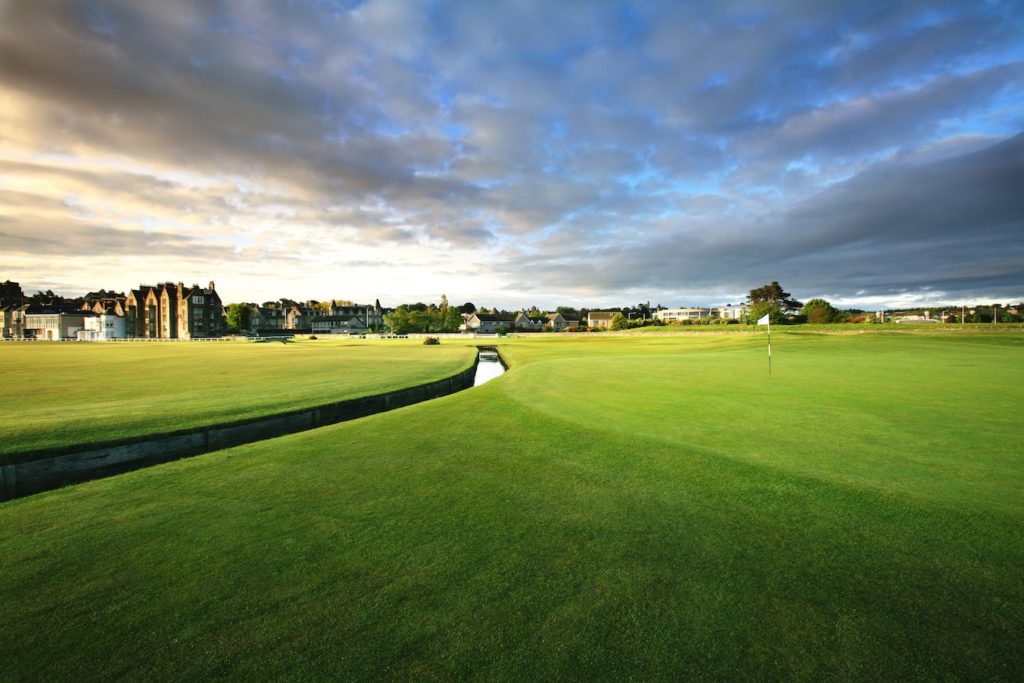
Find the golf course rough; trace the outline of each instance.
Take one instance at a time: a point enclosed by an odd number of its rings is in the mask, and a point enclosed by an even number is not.
[[[500,345],[511,371],[478,389],[350,422],[0,504],[0,641],[6,644],[1,678],[379,678],[578,679],[783,678],[1020,680],[1024,675],[1024,462],[1018,424],[1024,399],[1024,337],[1018,334],[799,335],[773,332],[773,376],[767,376],[764,340],[756,335],[663,336],[513,340]]]

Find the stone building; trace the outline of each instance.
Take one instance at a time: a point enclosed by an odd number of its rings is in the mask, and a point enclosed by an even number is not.
[[[314,332],[329,330],[337,331],[364,332],[370,330],[379,330],[383,325],[383,317],[389,311],[383,308],[377,299],[373,305],[368,305],[340,302],[332,300],[324,313],[322,307],[319,313],[312,313],[308,319],[308,323]]]
[[[362,334],[367,333],[368,329],[363,320],[356,316],[319,316],[313,319],[312,324],[312,332],[315,334]]]
[[[286,313],[286,328],[291,330],[310,329],[313,316],[309,309],[298,304],[292,304],[288,309]]]
[[[183,339],[219,336],[225,331],[222,302],[212,281],[205,289],[195,284],[188,288],[180,282],[154,285],[143,285],[127,293],[124,306],[126,330],[127,335],[131,337],[157,339]]]
[[[285,306],[278,302],[266,302],[261,305],[254,305],[251,307],[250,322],[250,329],[256,332],[282,330],[287,327],[287,311]]]
[[[125,316],[125,305],[126,299],[125,294],[121,293],[102,289],[95,292],[90,292],[83,297],[82,311],[90,311],[99,314],[111,313],[120,316]]]
[[[29,307],[26,303],[18,305],[9,305],[0,307],[0,336],[9,339],[20,339],[24,338],[25,322],[25,316]]]
[[[384,311],[381,306],[379,300],[376,300],[374,305],[349,304],[345,304],[338,302],[332,300],[328,315],[332,317],[346,317],[359,319],[367,329],[378,329],[383,323],[383,317]]]

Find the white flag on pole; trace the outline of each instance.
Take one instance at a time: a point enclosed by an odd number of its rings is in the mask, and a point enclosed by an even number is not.
[[[765,314],[764,316],[757,321],[757,325],[770,325],[770,318],[769,314]]]

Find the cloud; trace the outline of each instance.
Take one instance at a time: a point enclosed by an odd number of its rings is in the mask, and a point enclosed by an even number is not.
[[[877,150],[904,143],[934,131],[945,121],[958,119],[974,108],[985,105],[1006,89],[1019,89],[1024,82],[1024,62],[1014,62],[976,71],[963,76],[944,76],[917,88],[903,89],[872,96],[866,95],[814,109],[789,118],[773,129],[761,129],[742,138],[740,144],[748,156],[778,160],[800,159],[807,156],[842,157],[863,155],[863,150]]]
[[[103,241],[127,250],[148,248],[150,262],[172,271],[188,253],[207,253],[249,299],[275,298],[272,280],[252,276],[265,264],[280,264],[279,273],[302,261],[312,284],[354,289],[349,298],[386,296],[463,275],[451,263],[473,263],[495,275],[462,296],[495,299],[527,291],[553,302],[574,292],[613,297],[644,289],[695,298],[747,291],[751,279],[780,279],[746,255],[759,254],[788,269],[795,283],[851,297],[844,283],[862,279],[871,292],[931,286],[960,291],[1006,281],[1016,271],[993,260],[984,240],[954,238],[970,213],[987,218],[974,232],[998,235],[1019,216],[1005,193],[960,187],[960,201],[928,195],[911,179],[953,189],[946,160],[970,175],[983,173],[967,154],[1011,137],[1024,128],[1024,13],[1018,3],[838,4],[804,0],[773,5],[735,0],[703,6],[676,2],[570,5],[536,1],[423,4],[376,0],[360,3],[140,3],[127,0],[6,3],[0,10],[0,189],[0,226],[8,245],[22,244],[17,267],[43,281],[59,236],[86,250]],[[336,270],[338,262],[380,262],[407,264],[378,272],[380,282]],[[961,251],[955,268],[943,260],[950,247]],[[822,267],[823,255],[854,268]],[[884,234],[864,233],[867,224],[888,226]]]
[[[1019,238],[1024,232],[1024,199],[1018,189],[1024,185],[1024,135],[977,152],[923,164],[883,163],[770,219],[738,221],[724,226],[700,219],[679,225],[675,233],[652,244],[607,243],[589,253],[580,266],[562,270],[543,267],[563,257],[559,248],[537,257],[530,277],[517,279],[514,286],[531,291],[595,291],[589,282],[600,278],[604,285],[597,292],[606,296],[618,290],[644,290],[701,297],[700,303],[713,303],[704,292],[742,293],[764,282],[778,280],[800,297],[832,293],[844,298],[892,296],[897,291],[938,289],[952,300],[975,296],[1017,297],[1024,277],[1024,247]],[[506,264],[509,278],[522,271],[521,257],[514,257]]]

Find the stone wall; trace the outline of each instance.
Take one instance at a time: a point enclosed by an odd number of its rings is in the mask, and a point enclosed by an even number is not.
[[[316,407],[259,418],[125,441],[83,451],[71,452],[66,448],[50,452],[16,453],[3,456],[8,464],[0,464],[0,500],[5,500],[151,465],[324,426],[382,412],[451,394],[473,386],[478,360],[471,367],[455,375],[429,383],[387,393],[326,404]]]

